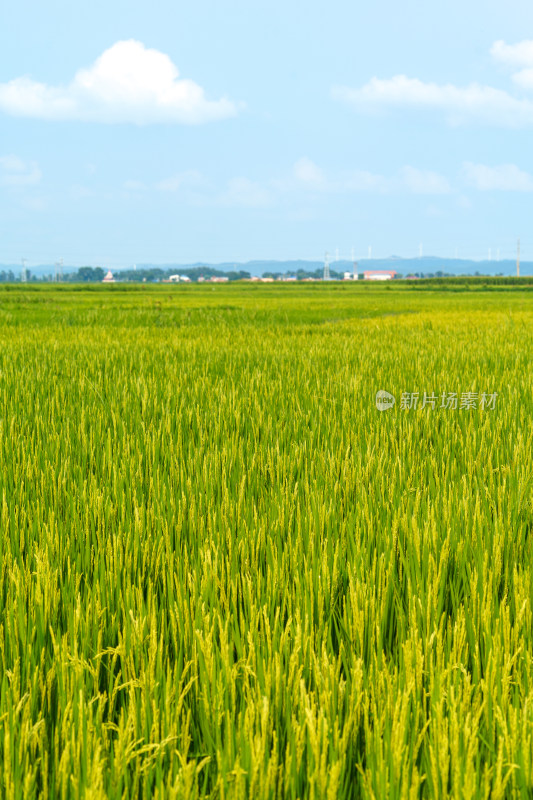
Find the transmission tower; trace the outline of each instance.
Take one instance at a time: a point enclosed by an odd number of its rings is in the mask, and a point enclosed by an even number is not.
[[[331,278],[330,273],[329,256],[329,255],[326,251],[325,258],[323,276],[323,280],[328,282]]]

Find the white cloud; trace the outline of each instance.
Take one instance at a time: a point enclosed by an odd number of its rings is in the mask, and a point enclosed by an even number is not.
[[[329,175],[321,168],[307,158],[303,158],[296,162],[288,179],[273,181],[271,185],[282,192],[307,190],[334,193],[355,193],[364,192],[380,194],[406,191],[417,194],[443,194],[451,192],[451,188],[447,179],[436,172],[420,170],[411,166],[405,166],[396,174],[389,177],[368,171],[362,170],[345,171],[335,174]]]
[[[141,42],[129,40],[117,42],[100,56],[90,68],[79,70],[68,86],[50,86],[25,77],[20,77],[0,85],[0,110],[15,116],[32,117],[50,120],[77,120],[94,122],[147,124],[154,123],[173,123],[196,124],[233,116],[237,113],[237,106],[225,97],[214,101],[206,100],[203,88],[191,80],[179,78],[179,71],[167,55],[154,49],[147,49]]]
[[[361,170],[347,172],[342,182],[346,191],[351,192],[365,192],[388,193],[392,188],[393,181],[379,174]]]
[[[283,191],[299,191],[304,190],[336,194],[340,193],[363,192],[373,192],[382,193],[390,191],[393,187],[394,181],[378,174],[363,170],[352,170],[328,175],[325,170],[320,167],[307,157],[303,157],[293,164],[291,173],[288,178],[272,182],[273,186]]]
[[[295,191],[307,190],[313,192],[328,192],[332,190],[330,182],[321,168],[308,157],[304,156],[295,162],[289,172],[283,176],[271,180],[269,184],[271,188],[280,193],[289,193]]]
[[[468,121],[481,121],[508,127],[517,127],[533,125],[533,102],[528,99],[517,98],[503,90],[474,83],[464,87],[459,87],[452,84],[441,85],[410,78],[404,75],[397,75],[390,79],[373,78],[361,88],[335,87],[331,90],[333,98],[350,105],[363,112],[375,112],[391,108],[405,108],[443,111],[452,125]]]
[[[219,199],[218,203],[221,205],[246,207],[251,208],[264,207],[270,205],[272,201],[271,193],[260,184],[243,177],[236,177],[229,181],[225,192]]]
[[[533,89],[533,40],[525,40],[510,46],[502,40],[495,42],[491,49],[491,55],[498,61],[506,65],[513,67],[521,67],[522,69],[512,75],[512,79],[515,84],[521,88],[526,89]]]
[[[144,190],[177,194],[179,200],[203,206],[208,205],[227,207],[262,208],[270,207],[277,203],[287,203],[288,207],[295,199],[300,200],[307,196],[313,199],[320,195],[368,193],[377,194],[409,194],[442,195],[452,191],[448,180],[442,175],[432,171],[418,169],[412,166],[405,166],[390,176],[363,170],[351,170],[335,172],[326,170],[307,157],[302,157],[295,162],[284,176],[264,181],[255,181],[243,176],[234,177],[226,182],[225,187],[218,187],[203,174],[195,170],[181,172],[149,185],[133,180],[126,181],[123,185],[125,191],[137,194]]]
[[[467,161],[463,167],[466,182],[471,186],[482,191],[491,191],[495,190],[504,191],[508,191],[529,192],[533,191],[533,176],[525,171],[521,170],[514,164],[505,164],[493,167],[481,164],[474,164]]]
[[[513,75],[512,78],[515,83],[522,88],[527,89],[533,89],[533,69],[529,69],[525,69],[518,72]]]
[[[10,187],[34,186],[40,182],[42,175],[40,168],[35,162],[26,162],[14,155],[0,156],[0,185]]]
[[[123,185],[124,190],[128,192],[142,192],[147,186],[141,181],[133,179],[125,181]]]
[[[465,195],[460,195],[457,199],[457,207],[464,211],[469,211],[473,206],[471,199]]]
[[[505,127],[527,127],[533,125],[533,102],[530,98],[491,86],[472,83],[465,86],[429,82],[399,74],[387,79],[374,77],[359,89],[341,86],[331,88],[333,98],[352,106],[361,112],[376,113],[389,109],[412,109],[440,111],[446,115],[449,123],[455,125],[467,122],[480,122]],[[494,43],[490,52],[494,60],[511,67],[520,69],[512,74],[512,82],[516,88],[529,90],[533,89],[533,40],[527,40],[511,45],[500,39]]]
[[[498,40],[493,45],[490,52],[494,59],[511,66],[533,67],[533,40],[525,40],[510,46],[502,40]]]
[[[48,202],[46,198],[40,197],[25,197],[22,203],[23,206],[32,211],[37,211],[37,212],[46,210],[48,207]]]
[[[382,176],[367,171],[359,170],[346,171],[336,174],[327,174],[325,170],[320,167],[308,157],[303,157],[295,162],[289,174],[283,177],[270,181],[270,186],[281,194],[285,194],[304,191],[318,193],[329,193],[334,194],[356,192],[384,192],[390,190],[389,181]]]
[[[73,184],[70,189],[70,194],[72,198],[76,200],[83,199],[94,196],[94,191],[87,187],[83,185],[77,184]]]
[[[198,187],[205,183],[205,181],[201,173],[195,170],[189,170],[169,177],[160,181],[156,184],[156,188],[161,191],[171,192],[175,192],[188,187]]]
[[[316,188],[323,188],[327,184],[323,170],[307,157],[303,157],[296,162],[293,167],[293,175],[297,182]]]
[[[400,172],[401,178],[406,188],[416,194],[429,194],[436,195],[449,193],[451,189],[449,182],[444,176],[432,171],[420,170],[410,166],[406,166]]]

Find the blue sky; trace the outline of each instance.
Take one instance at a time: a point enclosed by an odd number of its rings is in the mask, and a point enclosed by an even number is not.
[[[147,3],[136,0],[75,4],[61,0],[6,0],[0,12],[0,263],[50,263],[62,258],[71,265],[129,266],[138,263],[245,261],[251,259],[322,258],[325,250],[345,256],[383,256],[427,254],[479,258],[513,257],[520,236],[523,257],[533,259],[530,206],[533,195],[533,4],[520,0],[423,4],[415,1],[373,3],[243,0]]]

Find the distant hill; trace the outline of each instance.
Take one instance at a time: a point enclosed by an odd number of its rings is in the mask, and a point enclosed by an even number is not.
[[[359,273],[366,270],[393,269],[405,276],[409,274],[421,273],[426,274],[440,272],[453,275],[473,275],[477,273],[484,275],[516,275],[516,260],[482,261],[443,258],[430,256],[411,258],[402,258],[396,255],[381,259],[360,259],[357,263]],[[137,264],[138,268],[148,269],[155,268],[183,270],[202,267],[224,271],[247,271],[252,275],[261,275],[265,273],[295,274],[300,270],[311,272],[323,270],[324,261],[288,260],[279,261],[267,260],[255,260],[246,262],[224,262],[215,264],[204,262],[192,264]],[[330,270],[340,273],[353,270],[353,262],[344,260],[330,261]],[[523,261],[521,265],[521,275],[533,275],[533,262]]]
[[[393,255],[386,258],[362,259],[357,262],[359,274],[366,270],[393,269],[404,277],[410,274],[427,275],[435,275],[439,273],[447,275],[486,275],[491,276],[502,275],[507,276],[516,275],[516,262],[512,260],[490,261],[480,261],[461,259],[450,259],[428,256],[413,258],[403,258]],[[157,270],[168,272],[201,274],[202,270],[219,273],[231,273],[246,272],[257,277],[266,274],[295,275],[299,272],[314,273],[321,276],[323,269],[323,261],[297,260],[253,260],[248,262],[194,263],[150,263],[136,264],[139,273],[151,270]],[[40,279],[55,274],[54,264],[28,265],[31,275]],[[9,272],[19,279],[21,268],[20,264],[0,264],[0,280],[6,280]],[[344,271],[353,271],[353,262],[344,260],[330,262],[331,273],[341,275]],[[521,265],[521,276],[533,275],[533,262],[523,261]],[[121,273],[135,274],[130,266],[121,268],[111,267],[113,273],[119,278]],[[79,267],[65,264],[62,269],[65,276],[71,273],[76,273]],[[110,266],[106,264],[94,264],[93,267],[100,266],[107,270]]]

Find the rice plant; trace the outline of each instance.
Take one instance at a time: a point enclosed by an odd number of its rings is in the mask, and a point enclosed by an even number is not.
[[[323,799],[350,798],[533,798],[533,297],[527,289],[445,290],[333,285],[328,286],[115,287],[92,291],[39,287],[0,291],[0,796],[8,798],[117,798]],[[443,393],[477,395],[475,407],[440,407]],[[381,413],[374,397],[382,388],[396,396],[395,406]],[[403,393],[419,393],[418,407],[402,408]],[[497,394],[494,408],[480,408],[481,394]],[[422,407],[424,393],[439,399]]]

